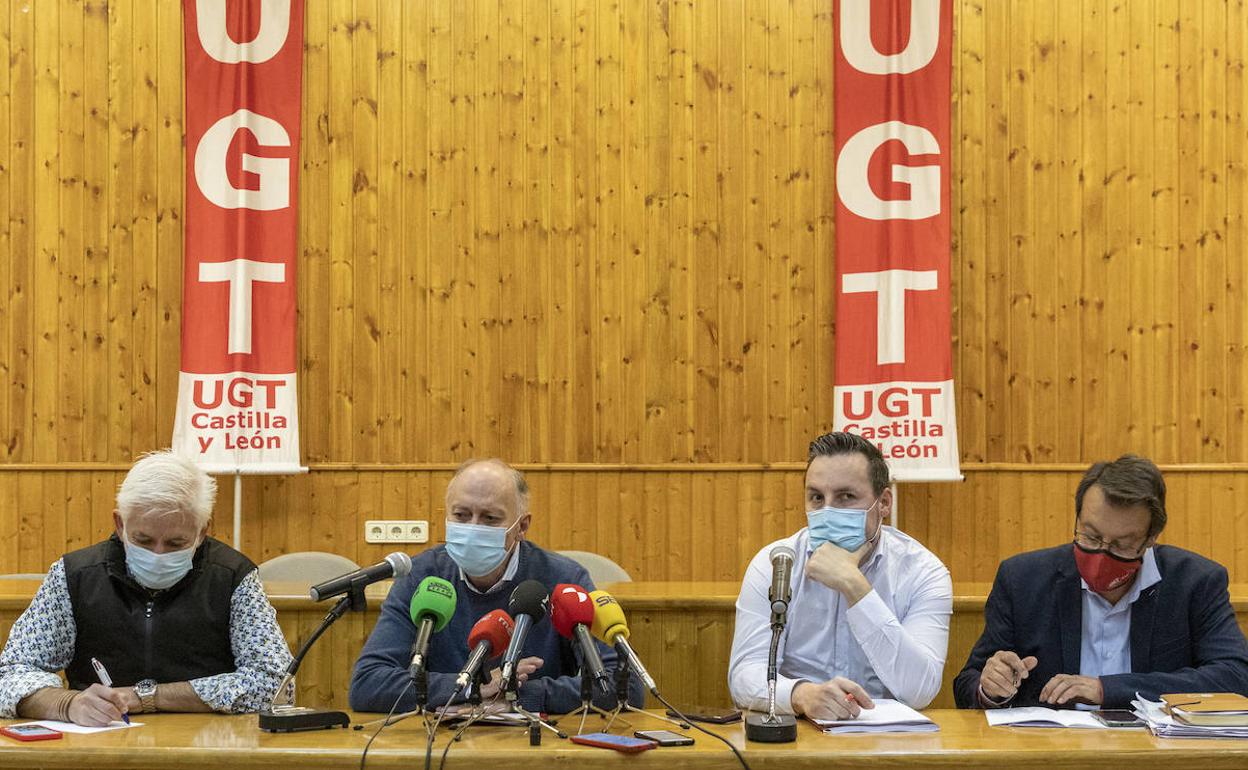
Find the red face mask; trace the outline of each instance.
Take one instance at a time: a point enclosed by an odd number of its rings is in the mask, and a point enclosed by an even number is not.
[[[1080,575],[1092,590],[1098,593],[1106,593],[1127,584],[1142,566],[1142,557],[1131,559],[1122,559],[1102,550],[1088,550],[1075,543],[1074,548],[1075,561]]]

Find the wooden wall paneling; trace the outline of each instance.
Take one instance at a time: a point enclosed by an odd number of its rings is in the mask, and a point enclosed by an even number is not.
[[[502,307],[507,291],[507,274],[500,261],[500,167],[502,163],[500,138],[499,69],[500,60],[498,2],[479,2],[473,5],[472,37],[468,54],[473,64],[473,80],[469,86],[471,143],[467,151],[472,173],[467,178],[471,228],[465,233],[473,254],[466,264],[473,293],[470,315],[472,333],[465,337],[474,354],[464,373],[471,377],[472,385],[461,395],[468,395],[468,425],[483,426],[486,430],[476,431],[473,453],[488,456],[498,455],[511,439],[502,434],[500,394],[506,389],[505,375],[500,368],[499,349],[500,331],[505,322]]]
[[[1052,418],[1059,410],[1058,387],[1062,374],[1056,367],[1058,342],[1057,330],[1057,277],[1061,268],[1054,269],[1058,254],[1057,187],[1062,170],[1057,164],[1057,103],[1059,60],[1060,53],[1056,46],[1056,1],[1035,3],[1033,51],[1031,80],[1035,87],[1033,93],[1031,162],[1034,212],[1032,249],[1029,260],[1033,266],[1030,335],[1033,341],[1034,369],[1031,402],[1036,417],[1030,443],[1030,452],[1034,462],[1053,462],[1057,456],[1061,438],[1057,431],[1057,421]]]
[[[180,9],[159,2],[152,12],[157,25],[153,54],[156,117],[150,140],[153,149],[155,194],[149,203],[154,212],[156,306],[154,310],[155,355],[153,368],[155,432],[145,450],[170,446],[179,389],[182,317],[183,235],[183,148],[184,128],[182,118],[184,100],[183,27]]]
[[[403,198],[405,104],[403,99],[405,72],[402,56],[404,29],[403,14],[408,4],[380,2],[376,9],[376,115],[377,153],[373,203],[376,220],[376,248],[378,256],[378,311],[368,328],[378,337],[377,429],[379,457],[391,462],[411,461],[403,453],[406,424],[403,405],[410,393],[407,383],[413,373],[404,353],[404,331],[411,320],[403,303],[405,255],[403,236],[408,226],[404,214]]]
[[[159,291],[156,216],[158,188],[158,164],[145,160],[157,157],[158,146],[156,136],[159,119],[157,100],[159,73],[157,57],[157,0],[134,0],[133,80],[128,86],[133,89],[133,125],[130,129],[136,162],[133,167],[135,207],[132,228],[133,255],[132,259],[134,324],[132,330],[134,368],[131,395],[134,422],[132,451],[137,455],[168,444],[169,430],[161,431],[161,421],[157,413],[158,374],[157,369]],[[180,293],[180,284],[171,290]]]
[[[109,267],[109,303],[107,336],[109,348],[109,407],[110,458],[132,458],[134,421],[131,391],[136,382],[136,366],[132,355],[134,306],[132,300],[134,284],[132,224],[135,220],[134,151],[132,127],[136,124],[131,87],[135,80],[135,71],[130,53],[134,43],[133,16],[133,0],[120,0],[109,4],[109,77],[108,84],[109,156],[108,199],[110,228],[108,243]]]
[[[12,382],[14,357],[11,345],[12,334],[10,305],[13,301],[12,242],[13,223],[11,217],[13,197],[9,191],[15,175],[12,163],[11,130],[12,83],[9,78],[0,78],[0,213],[0,253],[9,257],[0,260],[0,286],[4,287],[3,305],[0,309],[0,371]],[[11,413],[10,397],[0,398],[0,458],[12,453],[11,439],[18,434]],[[0,13],[0,59],[10,63],[10,79],[14,73],[10,14]]]
[[[1082,399],[1086,384],[1082,361],[1084,350],[1081,340],[1081,321],[1087,302],[1082,272],[1085,243],[1085,231],[1082,220],[1083,193],[1087,185],[1084,167],[1082,122],[1087,99],[1084,89],[1070,86],[1080,80],[1082,72],[1081,9],[1073,4],[1057,3],[1055,9],[1057,76],[1056,164],[1057,185],[1055,194],[1057,241],[1054,253],[1058,318],[1056,328],[1056,406],[1046,417],[1055,428],[1056,453],[1063,456],[1082,446]]]
[[[498,336],[499,372],[498,434],[501,440],[500,452],[508,456],[535,456],[529,440],[536,432],[530,430],[530,405],[525,393],[537,380],[528,376],[527,363],[534,353],[535,326],[529,319],[530,284],[540,280],[537,273],[526,270],[534,253],[525,244],[525,134],[523,10],[520,1],[499,3],[498,24],[499,57],[498,72],[498,177],[499,215],[497,240],[500,290]]]
[[[1156,341],[1150,366],[1149,379],[1153,389],[1156,414],[1153,441],[1154,455],[1164,457],[1179,455],[1180,378],[1177,371],[1178,347],[1181,343],[1178,326],[1179,310],[1176,294],[1179,283],[1180,239],[1178,218],[1180,207],[1179,170],[1179,4],[1171,0],[1159,0],[1155,6],[1157,16],[1150,39],[1154,54],[1155,79],[1153,124],[1155,151],[1153,158],[1154,188],[1151,193],[1154,201],[1154,272],[1149,300],[1155,316]]]
[[[1179,143],[1178,171],[1179,179],[1179,249],[1177,262],[1181,268],[1175,298],[1178,311],[1179,348],[1176,352],[1175,370],[1178,387],[1178,414],[1179,450],[1180,456],[1197,456],[1203,446],[1204,429],[1200,420],[1201,368],[1209,352],[1202,349],[1199,324],[1200,302],[1199,246],[1201,222],[1200,113],[1201,63],[1203,56],[1199,42],[1202,36],[1199,4],[1181,2],[1178,21]]]
[[[451,228],[454,124],[447,108],[451,102],[453,69],[452,63],[453,49],[450,35],[451,9],[447,4],[429,4],[429,46],[427,119],[430,152],[429,165],[428,271],[431,300],[426,321],[425,334],[437,344],[430,344],[428,363],[429,392],[428,396],[429,432],[425,441],[418,442],[415,460],[425,460],[447,452],[453,436],[461,435],[452,429],[452,389],[453,359],[448,348],[453,342],[452,299],[455,292],[454,267],[463,255],[455,250]]]
[[[55,382],[59,428],[55,433],[57,457],[81,458],[84,451],[84,404],[82,356],[84,312],[83,203],[82,189],[85,135],[83,123],[83,19],[75,4],[62,0],[58,11],[62,22],[58,41],[52,45],[52,52],[59,60],[56,136],[58,151],[54,169],[57,181],[59,211],[55,212],[55,219],[74,224],[69,227],[58,226],[56,301],[59,333]]]
[[[1200,419],[1203,454],[1210,462],[1225,462],[1228,431],[1226,317],[1226,227],[1228,214],[1226,180],[1226,4],[1205,0],[1202,10],[1202,48],[1199,120],[1202,164],[1200,236],[1196,253],[1202,299],[1192,310],[1199,312],[1197,326],[1205,362],[1199,387]],[[1242,144],[1242,136],[1234,140]]]
[[[109,340],[109,205],[107,199],[109,171],[109,97],[108,14],[104,4],[84,5],[83,28],[83,59],[91,64],[83,68],[84,156],[82,184],[84,201],[81,224],[84,258],[84,309],[82,355],[83,398],[82,408],[84,452],[80,459],[96,462],[107,460],[110,455],[109,415],[110,411]],[[0,210],[8,209],[0,202]],[[173,182],[180,185],[180,176]]]
[[[692,249],[692,299],[694,311],[691,317],[693,353],[692,421],[695,461],[706,462],[720,456],[722,422],[717,410],[710,407],[717,402],[724,375],[721,368],[720,351],[721,330],[720,289],[722,278],[719,261],[720,238],[719,223],[720,211],[716,185],[721,152],[717,121],[718,101],[716,70],[720,67],[717,35],[719,4],[694,4],[692,11],[689,57],[682,59],[681,65],[687,68],[685,86],[692,118]]]
[[[1108,285],[1104,262],[1107,252],[1105,182],[1109,173],[1106,157],[1108,122],[1107,118],[1105,45],[1106,13],[1103,2],[1095,2],[1086,7],[1082,21],[1083,87],[1089,97],[1083,105],[1081,126],[1083,130],[1081,167],[1083,218],[1083,292],[1080,299],[1084,310],[1081,329],[1083,385],[1081,413],[1108,414],[1108,402],[1105,397],[1106,377],[1105,359],[1107,346],[1104,323],[1105,298],[1100,292]],[[1103,421],[1093,421],[1080,432],[1081,454],[1103,445],[1107,431]]]
[[[1108,413],[1114,416],[1106,422],[1121,432],[1117,440],[1129,445],[1139,441],[1139,412],[1141,399],[1134,398],[1115,409],[1111,394],[1122,393],[1131,379],[1133,363],[1130,358],[1130,244],[1135,223],[1145,213],[1129,210],[1129,180],[1137,170],[1130,165],[1129,141],[1116,141],[1116,137],[1129,136],[1131,130],[1129,81],[1133,74],[1129,67],[1130,31],[1127,7],[1110,3],[1105,8],[1106,28],[1105,47],[1107,130],[1105,145],[1106,165],[1104,209],[1107,248],[1103,261],[1104,330],[1107,348],[1104,352],[1104,394]]]
[[[18,572],[20,562],[20,549],[23,542],[21,526],[22,518],[20,506],[20,489],[22,476],[18,474],[0,474],[0,523],[4,527],[0,532],[0,573]]]
[[[984,442],[988,459],[1004,459],[1008,457],[1007,442],[1010,403],[1006,397],[1009,359],[1008,330],[1005,320],[1009,311],[1008,250],[1008,219],[1006,206],[1009,197],[1007,163],[985,163],[985,206],[980,214],[985,221],[984,277],[987,324],[985,330],[987,385]],[[1011,122],[1007,110],[1008,85],[1010,80],[1008,54],[985,44],[984,59],[985,69],[984,98],[988,125],[984,150],[984,157],[1006,158],[1012,150],[1010,139]],[[1007,3],[997,3],[983,6],[987,41],[1008,40],[1009,19]]]
[[[336,403],[332,376],[336,351],[330,347],[333,312],[331,237],[332,212],[335,208],[331,150],[337,129],[338,116],[331,117],[329,97],[331,74],[329,51],[329,3],[305,3],[303,73],[303,122],[300,152],[299,203],[301,210],[319,212],[318,216],[300,217],[300,258],[296,269],[299,377],[297,382],[301,420],[301,452],[305,462],[322,462],[331,458],[331,432],[338,418],[333,414],[326,414]]]
[[[354,237],[355,160],[353,85],[355,77],[352,55],[352,36],[356,21],[348,4],[333,4],[330,11],[328,43],[329,158],[330,179],[333,192],[329,218],[330,306],[324,310],[331,316],[329,334],[320,344],[330,351],[329,372],[332,401],[319,406],[327,412],[331,456],[346,461],[354,460],[356,448],[355,390],[354,281],[353,259]]]
[[[1125,45],[1128,76],[1127,114],[1129,126],[1128,165],[1125,200],[1121,205],[1126,208],[1131,231],[1126,249],[1127,325],[1124,346],[1130,375],[1123,387],[1134,395],[1129,401],[1132,413],[1124,444],[1131,447],[1147,446],[1155,434],[1158,420],[1163,414],[1156,403],[1155,378],[1151,376],[1156,330],[1150,315],[1152,283],[1156,270],[1155,215],[1153,192],[1156,188],[1152,155],[1156,143],[1153,96],[1156,85],[1156,69],[1153,46],[1141,44],[1151,38],[1154,9],[1136,6],[1126,9],[1129,24]]]
[[[352,355],[349,373],[352,398],[352,431],[351,458],[358,463],[379,461],[379,425],[386,417],[380,411],[380,340],[382,332],[379,300],[380,260],[377,237],[378,223],[377,181],[378,177],[378,9],[377,0],[360,0],[355,2],[345,45],[350,45],[350,59],[341,62],[350,72],[349,84],[351,161],[350,238],[347,250],[337,255],[351,275],[351,313],[344,315],[343,333],[350,335]],[[384,387],[393,388],[396,384],[391,380]]]
[[[792,447],[783,456],[792,457],[800,444],[799,436],[820,431],[813,402],[827,399],[832,387],[820,391],[817,387],[817,367],[813,358],[820,349],[815,340],[819,327],[815,316],[829,311],[829,305],[816,295],[816,272],[811,266],[832,252],[816,252],[815,222],[819,208],[812,180],[814,155],[809,150],[821,126],[831,125],[830,113],[815,113],[816,87],[813,34],[814,0],[798,0],[792,7],[792,46],[789,52],[789,103],[788,122],[791,128],[789,151],[791,164],[787,169],[786,184],[791,200],[792,299],[789,348],[792,359],[790,374],[789,421],[792,431]],[[823,429],[831,428],[829,420]]]
[[[1035,338],[1029,334],[1015,332],[1029,327],[1035,318],[1035,298],[1033,290],[1036,273],[1033,255],[1035,247],[1034,181],[1036,176],[1033,143],[1039,140],[1033,129],[1035,91],[1035,17],[1040,9],[1032,2],[1017,0],[1009,4],[1009,67],[1006,109],[1008,124],[1007,180],[1009,195],[1007,214],[1009,225],[1005,264],[1008,274],[1004,284],[1008,293],[1007,368],[1006,392],[1011,403],[1006,446],[1006,461],[1032,463],[1033,432],[1035,409],[1035,377],[1038,366],[1035,356]]]
[[[449,183],[451,187],[450,237],[452,276],[457,285],[451,298],[454,323],[451,336],[443,341],[450,342],[449,355],[456,361],[451,384],[451,433],[440,434],[454,437],[446,448],[456,460],[477,453],[477,443],[483,436],[472,430],[473,419],[481,415],[480,394],[475,391],[475,376],[480,374],[474,363],[478,356],[478,315],[473,316],[473,309],[480,306],[480,294],[489,290],[474,283],[476,251],[473,239],[474,213],[473,163],[487,162],[471,141],[474,136],[472,107],[475,70],[473,46],[475,30],[472,4],[462,3],[453,7],[449,31],[452,53],[453,74],[450,80],[449,105],[444,106],[452,127]]]
[[[1245,131],[1245,36],[1248,20],[1243,6],[1226,7],[1226,41],[1224,106],[1218,111],[1224,112],[1226,166],[1225,170],[1224,261],[1226,294],[1220,309],[1226,324],[1226,392],[1227,425],[1226,458],[1240,458],[1248,447],[1248,433],[1244,428],[1248,412],[1244,404],[1248,395],[1248,346],[1245,342],[1246,316],[1244,307],[1248,299],[1245,289],[1245,265],[1236,255],[1244,254],[1245,202],[1245,191],[1248,186],[1248,159],[1242,138]]]
[[[54,127],[59,125],[59,89],[60,67],[58,48],[60,25],[59,6],[47,2],[35,12],[33,49],[34,71],[33,101],[29,102],[36,128],[33,137],[33,188],[35,207],[33,214],[34,258],[33,284],[34,324],[30,341],[33,359],[33,415],[36,432],[33,443],[33,459],[53,463],[57,458],[60,405],[57,401],[58,359],[61,335],[58,319],[60,255],[58,233],[60,181],[58,175],[59,136]]]

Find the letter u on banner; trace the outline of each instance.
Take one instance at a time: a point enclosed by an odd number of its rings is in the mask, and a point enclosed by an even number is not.
[[[304,5],[300,0],[183,0],[186,77],[186,194],[182,341],[179,394],[173,439],[174,450],[191,457],[211,473],[301,473],[296,386],[296,335],[297,181],[300,134]]]
[[[950,104],[951,96],[952,0],[837,0],[833,8],[836,28],[834,117],[837,160],[835,253],[837,310],[835,355],[834,428],[862,434],[881,449],[898,481],[960,480],[952,367],[951,322]]]

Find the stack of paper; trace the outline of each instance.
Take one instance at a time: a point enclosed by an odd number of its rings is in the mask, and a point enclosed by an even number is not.
[[[1136,714],[1146,721],[1149,730],[1158,737],[1177,738],[1248,738],[1248,727],[1204,726],[1187,724],[1166,713],[1164,703],[1149,701],[1138,694],[1132,703]]]
[[[919,712],[896,700],[874,698],[874,709],[863,709],[857,718],[845,720],[811,720],[826,733],[835,734],[845,733],[914,732],[934,732],[939,730],[939,726]]]
[[[985,711],[989,726],[1039,727],[1046,728],[1057,728],[1061,727],[1074,728],[1106,729],[1105,725],[1098,721],[1087,711],[1054,709],[1042,707],[1021,707]]]

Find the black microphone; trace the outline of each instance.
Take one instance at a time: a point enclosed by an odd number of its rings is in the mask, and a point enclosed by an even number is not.
[[[547,614],[549,603],[549,595],[546,588],[537,580],[526,580],[515,588],[508,602],[508,612],[514,620],[515,628],[509,644],[504,655],[501,670],[503,689],[507,692],[514,692],[515,686],[516,668],[521,655],[522,649],[532,625],[542,620]]]
[[[791,596],[791,573],[795,558],[795,553],[791,547],[780,545],[772,549],[769,555],[773,571],[771,586],[769,592],[769,598],[772,613],[771,622],[773,626],[778,625],[783,626],[787,618],[787,611]]]
[[[386,579],[406,576],[411,570],[411,559],[406,553],[396,552],[387,556],[383,562],[367,567],[358,569],[352,572],[320,583],[310,588],[309,595],[315,602],[348,593],[356,583],[366,585]]]

